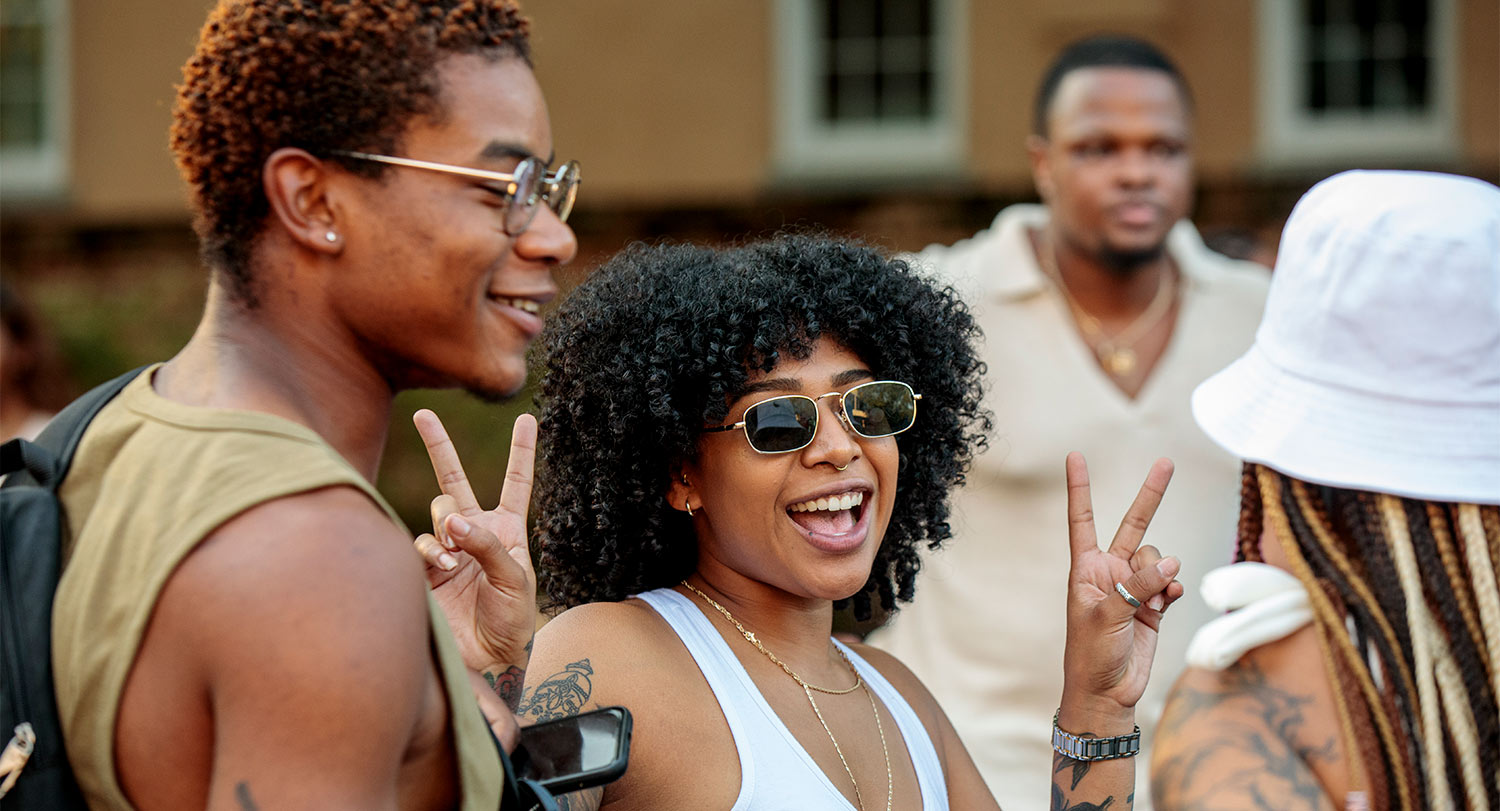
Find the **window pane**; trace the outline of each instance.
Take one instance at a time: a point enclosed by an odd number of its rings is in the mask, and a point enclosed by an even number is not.
[[[820,0],[823,26],[823,55],[819,85],[825,94],[819,106],[824,120],[830,123],[893,120],[926,120],[933,115],[936,76],[933,43],[934,0]]]
[[[1431,8],[1428,0],[1303,0],[1303,39],[1305,59],[1303,66],[1304,107],[1311,113],[1399,111],[1422,112],[1429,104]]]
[[[40,23],[35,2],[14,2],[3,0],[3,17],[0,21],[0,147],[36,147],[42,144],[44,116],[42,84],[45,53],[45,32]]]

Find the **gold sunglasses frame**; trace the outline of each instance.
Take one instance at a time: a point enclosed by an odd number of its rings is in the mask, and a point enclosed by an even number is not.
[[[750,438],[747,421],[743,419],[733,424],[704,428],[702,433],[718,433],[742,428],[747,442],[756,453],[767,455],[798,452],[809,446],[815,441],[822,422],[818,407],[819,402],[829,397],[839,397],[839,403],[835,413],[838,421],[850,432],[862,438],[873,439],[895,436],[907,431],[915,424],[922,395],[916,392],[910,384],[896,380],[875,380],[854,386],[844,392],[832,391],[813,397],[799,394],[774,396],[753,403],[744,410],[746,414],[762,404],[779,400],[803,399],[813,403],[816,421],[811,435],[806,443],[795,448],[767,451],[757,448]],[[845,398],[851,393],[863,387],[884,383],[898,384],[909,391],[913,398],[913,410],[911,423],[899,431],[875,436],[866,435],[854,428],[846,413]]]

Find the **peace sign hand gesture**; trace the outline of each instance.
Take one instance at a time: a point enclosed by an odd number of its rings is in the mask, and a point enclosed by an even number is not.
[[[1163,558],[1154,547],[1140,544],[1171,478],[1173,467],[1169,460],[1159,459],[1152,467],[1107,550],[1100,550],[1094,526],[1088,471],[1082,455],[1075,452],[1067,456],[1068,515],[1071,558],[1067,605],[1067,633],[1064,665],[1063,716],[1080,715],[1059,720],[1062,728],[1082,729],[1100,727],[1110,720],[1132,715],[1148,681],[1163,611],[1183,594],[1183,586],[1173,579],[1181,567],[1176,557]],[[1138,602],[1133,606],[1117,589],[1117,583]]]
[[[527,512],[531,493],[538,426],[534,417],[524,413],[515,422],[505,480],[497,507],[485,511],[477,501],[452,442],[437,415],[423,408],[412,417],[425,445],[442,492],[431,504],[434,533],[422,534],[413,542],[426,563],[429,585],[456,638],[466,665],[493,680],[508,680],[513,667],[517,676],[527,665],[536,619],[536,579],[530,557],[527,535]]]

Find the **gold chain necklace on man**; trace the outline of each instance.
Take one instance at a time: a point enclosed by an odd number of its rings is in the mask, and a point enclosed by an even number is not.
[[[892,803],[893,776],[888,749],[878,708],[873,695],[850,660],[839,647],[834,648],[856,679],[855,684],[849,688],[838,690],[813,685],[803,679],[759,641],[755,634],[749,631],[722,605],[697,588],[683,580],[681,584],[700,597],[732,623],[743,637],[782,669],[803,688],[811,706],[832,744],[853,786],[858,807],[864,811],[862,796],[858,785],[836,739],[818,707],[812,691],[833,695],[846,695],[863,687],[876,721],[882,747],[887,775],[887,796],[886,811],[891,811]]]
[[[1137,370],[1138,356],[1134,347],[1144,336],[1157,326],[1170,310],[1173,302],[1170,270],[1163,271],[1157,291],[1146,309],[1123,329],[1111,335],[1106,332],[1098,319],[1086,311],[1073,295],[1062,277],[1057,263],[1055,246],[1050,237],[1043,235],[1037,240],[1046,244],[1037,251],[1044,272],[1059,289],[1104,369],[1116,378],[1127,378]]]

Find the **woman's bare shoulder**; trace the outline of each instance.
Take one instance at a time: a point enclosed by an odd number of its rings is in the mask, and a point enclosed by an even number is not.
[[[862,657],[890,683],[913,710],[923,725],[942,765],[947,792],[952,807],[999,810],[993,796],[983,780],[947,715],[919,678],[895,656],[881,649],[862,644],[851,644],[850,649]]]
[[[936,702],[918,677],[903,663],[896,657],[885,650],[861,643],[848,644],[849,649],[857,654],[873,667],[915,708],[920,712],[929,703],[935,707]]]
[[[605,790],[604,802],[610,808],[725,807],[733,803],[739,784],[738,759],[731,734],[714,695],[693,658],[672,629],[649,605],[637,599],[619,602],[588,604],[569,609],[548,622],[537,634],[518,712],[523,726],[606,706],[624,706],[634,719],[630,764],[625,776]],[[692,780],[684,780],[684,773],[698,775]]]
[[[697,674],[690,657],[668,625],[648,605],[636,599],[618,602],[587,604],[568,609],[546,623],[536,635],[522,697],[517,712],[524,724],[566,716],[588,709],[615,704],[639,707],[665,683]]]
[[[615,643],[633,647],[659,639],[665,633],[671,634],[670,628],[651,607],[639,599],[628,599],[623,601],[589,603],[569,608],[547,622],[538,632],[538,645],[544,638],[555,642],[610,646]]]
[[[920,719],[941,756],[947,729],[951,726],[939,704],[916,675],[895,656],[882,649],[857,643],[849,645],[850,650],[856,653],[879,672],[897,691]]]

